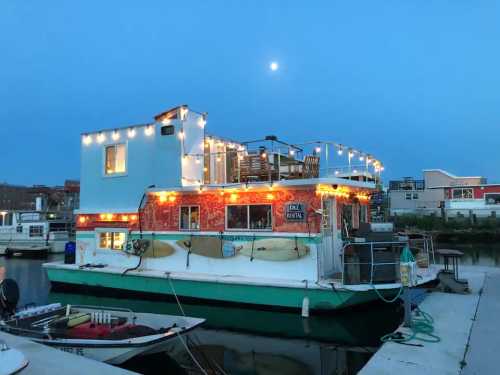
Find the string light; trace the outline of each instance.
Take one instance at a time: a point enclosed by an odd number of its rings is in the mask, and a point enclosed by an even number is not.
[[[151,136],[153,134],[154,130],[153,126],[149,125],[145,128],[145,135],[147,136]]]
[[[103,143],[105,141],[106,137],[104,133],[100,132],[97,137],[97,142],[99,143]]]
[[[163,125],[170,125],[171,123],[171,119],[167,118],[165,118],[161,121]]]
[[[289,151],[289,155],[292,156],[296,155],[295,154],[295,150],[291,149]]]
[[[180,113],[181,121],[185,121],[187,117],[188,112],[188,108],[184,106],[183,105],[180,109]]]
[[[114,130],[116,131],[113,131],[112,135],[112,139],[116,141],[120,138],[120,132],[119,134],[118,130]]]
[[[136,221],[138,217],[137,215],[131,215],[130,217],[131,221]]]
[[[343,153],[343,148],[344,147],[340,146],[337,152],[339,154],[337,155],[342,155]]]
[[[230,201],[232,202],[236,202],[238,199],[238,195],[236,193],[232,193],[230,196]]]
[[[321,147],[317,146],[315,149],[316,154],[317,153],[320,153],[321,151]]]
[[[206,116],[207,115],[203,114],[199,117],[198,121],[198,125],[203,129],[205,127],[206,123]]]
[[[79,222],[80,224],[84,224],[86,221],[87,220],[85,216],[79,216]]]
[[[130,128],[129,128],[127,133],[128,137],[132,139],[133,138],[134,138],[136,134],[136,130],[132,127]]]
[[[364,156],[362,154],[359,158],[360,161],[363,161],[364,160]]]
[[[83,137],[83,143],[86,145],[90,145],[92,142],[92,137],[88,134]]]

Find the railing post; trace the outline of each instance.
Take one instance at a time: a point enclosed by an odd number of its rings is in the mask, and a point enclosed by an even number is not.
[[[370,280],[370,284],[373,284],[373,280],[374,262],[373,246],[373,242],[370,243],[371,259],[371,271]]]

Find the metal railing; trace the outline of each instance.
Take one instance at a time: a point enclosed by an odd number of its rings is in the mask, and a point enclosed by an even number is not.
[[[341,255],[342,259],[342,281],[345,285],[368,284],[387,284],[400,282],[401,277],[400,272],[400,256],[404,247],[408,246],[416,258],[417,268],[427,268],[431,263],[431,257],[434,264],[434,251],[432,237],[428,236],[424,236],[421,238],[416,238],[400,241],[366,242],[348,242],[344,244]]]

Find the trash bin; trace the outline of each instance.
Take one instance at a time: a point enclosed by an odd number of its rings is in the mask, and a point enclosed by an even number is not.
[[[67,264],[74,264],[76,259],[76,254],[75,256],[76,250],[76,244],[74,241],[70,241],[65,244],[65,252],[64,263]]]

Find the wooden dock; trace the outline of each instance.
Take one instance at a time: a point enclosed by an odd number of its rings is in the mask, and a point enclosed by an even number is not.
[[[115,367],[83,357],[68,353],[39,344],[33,342],[24,338],[0,332],[0,340],[4,341],[9,347],[16,349],[22,352],[29,362],[28,366],[19,373],[22,375],[51,375],[55,374],[74,375],[94,374],[105,375],[132,375],[136,373]]]
[[[448,374],[452,375],[495,374],[500,364],[500,358],[497,353],[500,342],[500,328],[495,320],[500,314],[500,269],[485,267],[461,267],[461,278],[468,279],[472,294],[465,295],[434,292],[427,296],[420,305],[421,310],[431,314],[434,319],[435,334],[441,338],[440,343],[428,343],[413,339],[407,345],[390,342],[385,343],[360,372],[361,375],[384,374]],[[407,328],[399,327],[400,332],[409,332]]]

